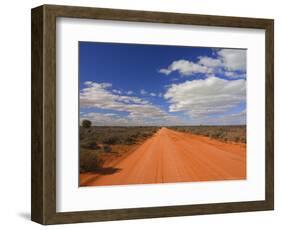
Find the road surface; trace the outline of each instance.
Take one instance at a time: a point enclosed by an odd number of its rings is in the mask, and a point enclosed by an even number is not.
[[[174,131],[166,128],[161,128],[156,134],[147,140],[139,147],[127,157],[120,162],[114,165],[114,169],[112,174],[96,176],[96,175],[85,177],[87,178],[79,182],[84,186],[109,185],[142,184],[159,183],[205,181],[246,179],[246,149],[245,145],[241,144],[224,143],[216,140],[212,140],[206,137]]]

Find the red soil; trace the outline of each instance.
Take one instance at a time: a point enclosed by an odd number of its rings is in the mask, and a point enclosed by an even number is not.
[[[80,174],[80,186],[112,185],[143,184],[157,183],[180,182],[208,181],[223,180],[246,179],[246,148],[245,144],[224,143],[216,140],[212,140],[206,137],[185,133],[177,132],[166,128],[162,128],[153,136],[147,140],[127,157],[118,162],[102,175],[98,175],[93,173]]]

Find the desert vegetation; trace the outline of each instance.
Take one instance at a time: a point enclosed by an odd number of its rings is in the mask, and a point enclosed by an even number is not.
[[[94,172],[99,173],[107,167],[107,164],[123,157],[127,154],[137,145],[142,143],[158,131],[162,127],[150,126],[118,127],[116,126],[92,126],[91,121],[82,121],[80,128],[80,173],[89,172]],[[171,126],[167,128],[180,132],[205,136],[214,139],[225,142],[233,143],[246,143],[246,126],[242,125],[238,126]]]
[[[125,154],[129,152],[136,144],[141,143],[145,140],[153,135],[161,127],[144,127],[140,126],[130,127],[102,126],[88,126],[89,122],[83,122],[81,123],[79,136],[80,142],[80,172],[99,172],[104,166],[107,163],[121,157]]]
[[[221,141],[227,142],[246,143],[246,126],[244,125],[236,125],[234,126],[178,126],[168,127],[171,129],[176,130],[174,131],[185,132],[190,133],[198,135],[206,136],[212,139],[217,139]]]
[[[82,121],[82,127],[87,128],[91,127],[92,122],[90,120],[86,120],[86,119]]]

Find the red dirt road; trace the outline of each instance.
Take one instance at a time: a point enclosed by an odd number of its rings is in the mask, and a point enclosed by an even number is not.
[[[80,178],[80,185],[85,186],[108,185],[143,184],[157,183],[178,182],[206,181],[223,180],[246,179],[246,147],[242,144],[238,144],[224,143],[216,140],[212,140],[206,137],[178,132],[165,128],[161,128],[156,134],[144,142],[143,144],[127,157],[115,165],[116,172],[111,174],[98,176],[94,175]]]

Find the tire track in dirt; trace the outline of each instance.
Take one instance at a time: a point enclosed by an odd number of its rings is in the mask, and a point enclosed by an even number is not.
[[[147,140],[133,152],[113,167],[119,169],[114,174],[106,175],[102,175],[98,177],[88,179],[82,186],[111,185],[141,184],[160,183],[180,182],[225,180],[242,179],[246,179],[246,149],[245,145],[241,144],[224,143],[216,140],[212,140],[208,138],[191,134],[178,132],[165,128],[161,128],[156,134]]]

